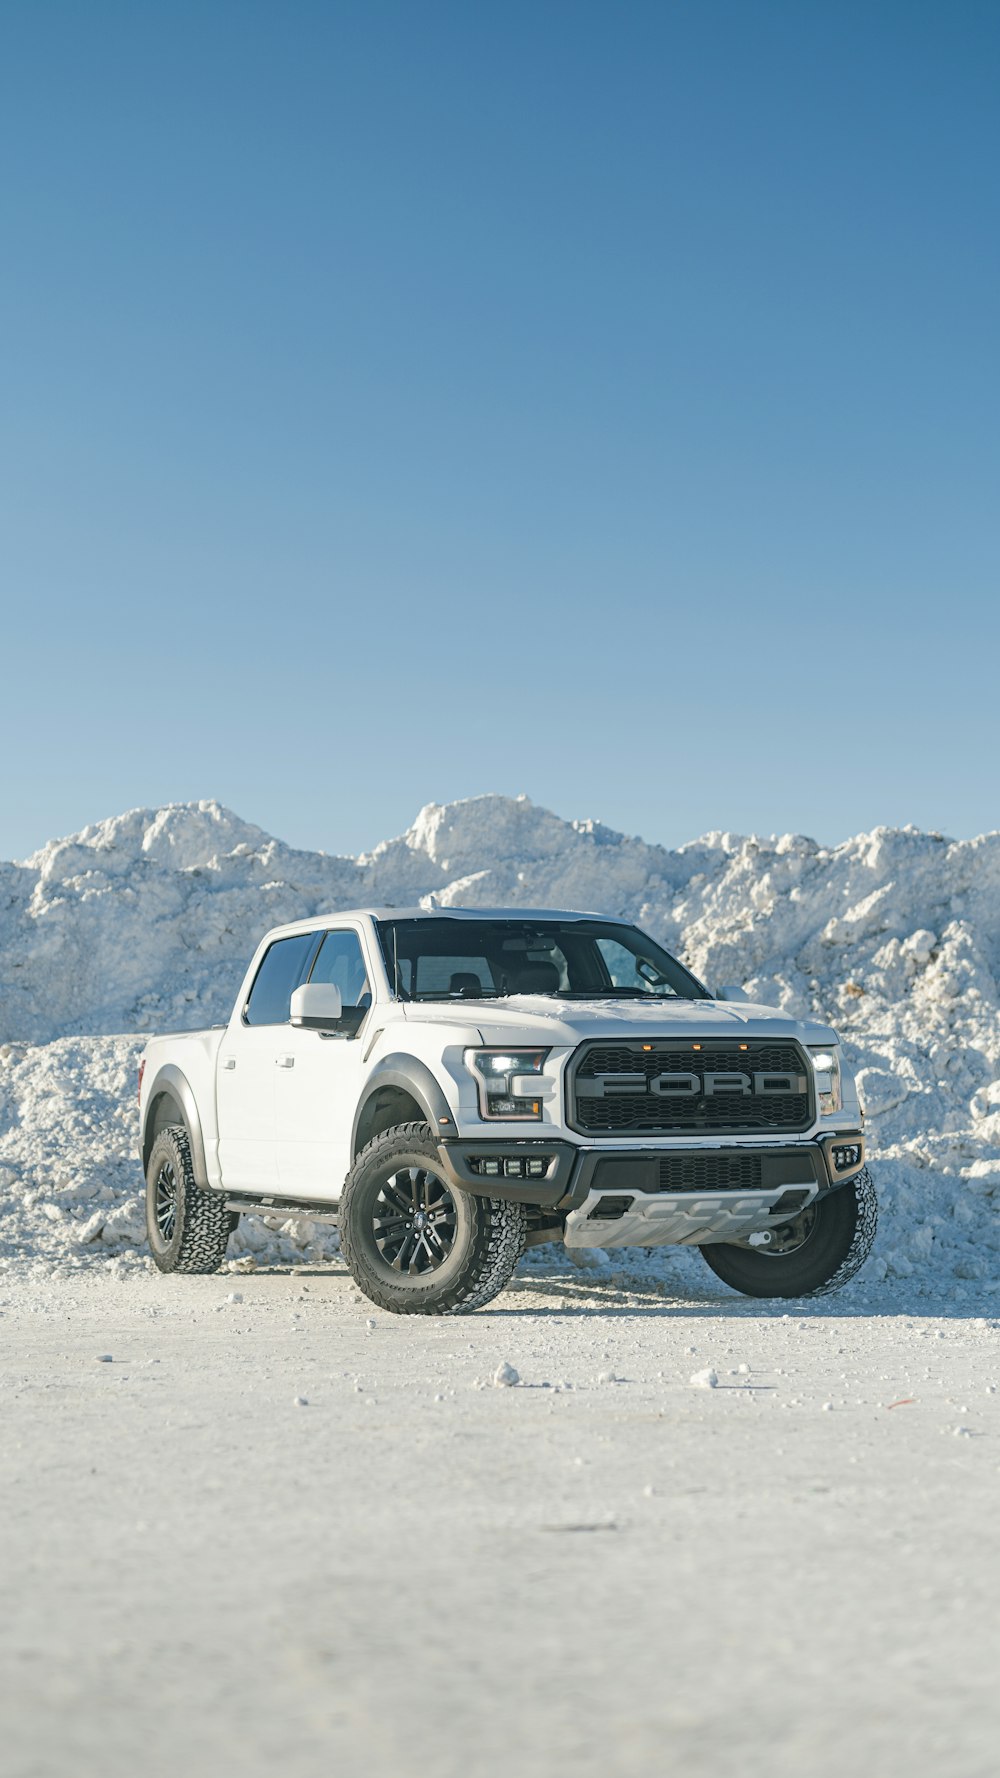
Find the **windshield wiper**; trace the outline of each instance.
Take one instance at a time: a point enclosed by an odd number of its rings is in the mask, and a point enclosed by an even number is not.
[[[588,999],[603,997],[623,998],[634,997],[650,1000],[678,997],[672,992],[662,995],[635,987],[597,987],[599,988],[572,990],[555,990],[557,997]]]
[[[475,1002],[483,1000],[491,1000],[508,997],[504,994],[496,990],[490,991],[483,990],[479,991],[463,991],[419,994],[412,998],[417,1002],[425,1004],[437,1004],[452,1003],[464,1001]]]

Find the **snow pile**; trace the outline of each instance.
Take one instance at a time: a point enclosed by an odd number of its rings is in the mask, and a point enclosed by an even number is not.
[[[801,835],[772,839],[711,834],[673,852],[589,822],[568,823],[522,798],[487,797],[424,809],[408,833],[356,859],[295,851],[212,802],[129,813],[47,846],[25,863],[0,865],[0,1199],[5,1211],[1,1251],[56,1261],[60,1255],[130,1251],[141,1237],[135,1148],[134,1061],[142,1040],[117,1034],[202,1025],[226,1018],[250,953],[266,926],[356,904],[587,907],[634,920],[683,956],[709,984],[741,980],[755,999],[835,1022],[859,1071],[877,1163],[884,1227],[867,1279],[886,1275],[938,1290],[991,1282],[1000,1250],[1000,834],[957,844],[913,829],[879,829],[828,849]],[[291,1225],[279,1243],[284,1258],[328,1252],[331,1236]],[[272,1238],[248,1222],[238,1237],[245,1250]]]
[[[132,1259],[146,1246],[143,1182],[137,1157],[138,1126],[136,1098],[137,1064],[143,1037],[62,1038],[44,1046],[0,1045],[0,1265],[29,1256],[49,1270],[69,1260]],[[257,1258],[289,1263],[325,1260],[337,1247],[334,1231],[299,1218],[265,1223],[245,1218],[230,1243],[229,1258],[240,1267]]]

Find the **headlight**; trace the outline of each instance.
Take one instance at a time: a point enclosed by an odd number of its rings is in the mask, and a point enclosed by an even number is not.
[[[821,1116],[831,1115],[842,1110],[842,1098],[840,1052],[838,1046],[810,1047],[810,1053],[814,1069],[819,1112]]]
[[[532,1077],[541,1075],[548,1050],[523,1051],[468,1049],[464,1052],[465,1063],[478,1080],[481,1115],[485,1118],[512,1120],[540,1120],[542,1111],[541,1099],[534,1096]]]

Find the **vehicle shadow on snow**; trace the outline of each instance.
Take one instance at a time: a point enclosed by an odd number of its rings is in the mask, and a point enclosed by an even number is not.
[[[723,1318],[735,1321],[788,1318],[843,1321],[908,1317],[969,1321],[979,1317],[1000,1320],[1000,1304],[984,1296],[959,1301],[921,1289],[919,1279],[866,1286],[863,1279],[828,1297],[763,1299],[744,1297],[707,1272],[704,1289],[695,1277],[641,1277],[626,1271],[586,1273],[573,1264],[564,1268],[553,1265],[540,1272],[518,1272],[505,1290],[480,1313],[512,1319],[555,1319],[573,1315],[630,1318]],[[328,1262],[257,1264],[252,1274],[226,1273],[236,1284],[241,1276],[337,1280],[358,1289],[343,1261],[332,1255]]]
[[[569,1315],[633,1318],[723,1318],[735,1321],[788,1318],[843,1321],[906,1317],[969,1320],[978,1317],[997,1318],[1000,1304],[966,1299],[961,1303],[896,1282],[891,1286],[846,1289],[840,1294],[803,1299],[745,1297],[715,1279],[703,1290],[691,1280],[647,1280],[627,1276],[583,1278],[575,1271],[563,1273],[554,1270],[542,1276],[518,1276],[490,1308],[490,1314],[513,1317],[560,1318]]]

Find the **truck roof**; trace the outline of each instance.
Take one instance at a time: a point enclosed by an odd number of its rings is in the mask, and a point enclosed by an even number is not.
[[[311,917],[272,928],[270,933],[292,934],[313,929],[320,925],[359,918],[369,918],[381,921],[452,919],[503,919],[537,921],[571,921],[601,919],[615,920],[616,916],[591,911],[510,907],[488,908],[434,908],[381,906],[347,909],[318,913]],[[618,923],[631,924],[623,919]]]

